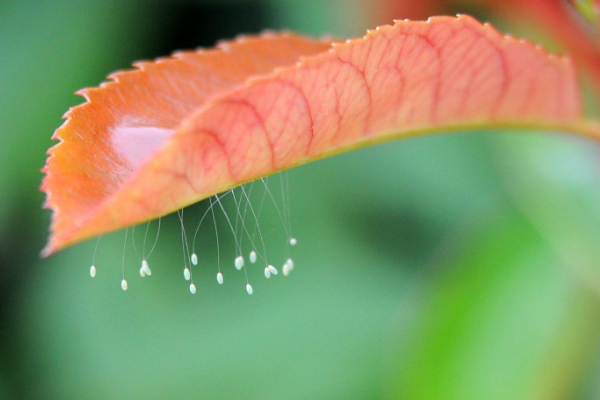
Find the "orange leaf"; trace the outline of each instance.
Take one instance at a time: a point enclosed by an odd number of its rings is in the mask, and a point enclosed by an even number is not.
[[[466,16],[432,18],[426,22],[400,21],[368,33],[364,38],[333,44],[287,35],[250,38],[223,45],[214,51],[178,53],[171,59],[139,64],[139,70],[111,75],[114,82],[80,92],[89,102],[70,110],[67,121],[54,135],[63,142],[50,149],[43,189],[47,194],[47,206],[53,210],[52,235],[44,252],[45,256],[68,245],[93,236],[152,219],[264,175],[367,144],[434,131],[483,127],[533,127],[566,130],[596,136],[596,127],[581,120],[581,102],[573,66],[568,59],[550,55],[524,41],[501,36],[497,31]]]
[[[552,36],[566,48],[578,64],[588,73],[596,87],[596,92],[600,91],[600,49],[597,39],[590,28],[584,25],[585,21],[575,11],[574,7],[565,1],[557,0],[509,0],[500,2],[494,1],[489,3],[507,18],[505,19],[526,21],[527,25],[535,22],[542,26]],[[519,12],[515,12],[518,8]]]

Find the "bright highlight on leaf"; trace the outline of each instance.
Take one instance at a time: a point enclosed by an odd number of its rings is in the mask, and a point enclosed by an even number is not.
[[[46,206],[54,211],[50,239],[44,251],[45,256],[83,239],[155,218],[256,178],[340,152],[383,141],[437,131],[487,127],[525,127],[567,131],[596,137],[598,126],[582,120],[582,105],[574,68],[569,58],[550,55],[529,43],[499,34],[495,29],[466,16],[432,18],[425,22],[400,21],[367,33],[366,37],[335,44],[287,34],[242,38],[206,51],[176,53],[172,58],[137,64],[138,70],[113,74],[109,83],[79,92],[88,102],[69,110],[66,123],[53,135],[62,142],[50,149],[42,188],[47,194]],[[282,267],[285,276],[294,268],[291,262]]]

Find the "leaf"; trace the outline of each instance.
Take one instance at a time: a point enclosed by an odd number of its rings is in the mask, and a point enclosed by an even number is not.
[[[244,82],[249,76],[268,72],[278,67],[295,63],[301,54],[312,54],[325,50],[330,46],[328,42],[311,40],[288,34],[277,35],[266,34],[256,38],[242,37],[233,42],[223,43],[213,50],[175,53],[171,58],[134,64],[139,70],[115,73],[108,77],[114,81],[102,84],[100,88],[81,90],[78,94],[86,98],[87,103],[70,109],[66,116],[67,120],[52,137],[62,142],[50,149],[42,188],[47,194],[46,206],[53,210],[52,232],[68,231],[113,194],[138,170],[149,154],[162,145],[187,116],[217,93],[222,93]]]
[[[53,136],[62,142],[50,149],[43,189],[47,194],[46,206],[54,211],[49,243],[44,251],[44,256],[81,240],[163,215],[256,178],[347,150],[392,139],[438,131],[484,127],[522,127],[564,130],[586,135],[597,136],[597,125],[582,121],[581,101],[573,66],[568,58],[552,56],[524,41],[500,35],[496,30],[467,16],[432,18],[425,22],[397,21],[394,26],[383,26],[361,38],[333,44],[287,35],[250,38],[224,45],[218,50],[196,53],[179,53],[170,59],[138,64],[139,71],[112,74],[114,82],[80,92],[89,102],[70,110],[67,121]]]
[[[576,11],[575,6],[582,12],[587,7],[587,16],[593,18],[591,14],[593,6],[586,0],[569,3],[564,1],[528,0],[510,0],[501,2],[490,1],[490,6],[509,20],[518,21],[529,26],[533,23],[539,25],[551,36],[565,47],[579,66],[587,72],[595,86],[596,92],[600,91],[600,48],[597,41],[598,31],[592,26],[586,23]],[[519,12],[515,12],[518,8]]]

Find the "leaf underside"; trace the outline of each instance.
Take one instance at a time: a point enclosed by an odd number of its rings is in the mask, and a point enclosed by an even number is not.
[[[422,22],[401,21],[369,31],[366,36],[341,43],[314,40],[290,34],[273,34],[240,38],[211,50],[175,53],[171,58],[136,64],[137,70],[112,74],[109,83],[79,92],[88,102],[69,110],[66,121],[53,135],[61,142],[49,150],[42,189],[47,195],[46,207],[53,210],[50,240],[43,254],[48,255],[78,241],[158,217],[248,181],[332,154],[378,142],[432,132],[482,127],[525,127],[567,131],[597,138],[597,125],[582,120],[582,104],[574,67],[569,59],[548,54],[528,42],[500,35],[495,29],[468,16],[431,18]]]

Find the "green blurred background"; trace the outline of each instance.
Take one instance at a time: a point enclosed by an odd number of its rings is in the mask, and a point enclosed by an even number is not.
[[[289,278],[261,279],[261,268],[248,269],[255,295],[247,296],[242,275],[232,270],[233,245],[225,224],[220,225],[226,283],[221,287],[216,284],[214,263],[196,268],[197,295],[191,296],[182,275],[181,235],[176,218],[165,219],[152,261],[153,277],[135,279],[139,266],[129,244],[126,266],[130,290],[120,290],[123,232],[102,238],[97,254],[98,278],[88,278],[96,241],[81,244],[42,261],[37,256],[46,238],[50,212],[40,209],[44,197],[38,190],[51,133],[61,124],[61,114],[82,100],[71,93],[82,87],[99,85],[110,71],[129,67],[132,61],[167,55],[175,50],[209,45],[240,33],[285,28],[314,35],[357,36],[378,24],[404,17],[386,1],[335,0],[241,1],[56,1],[0,1],[0,399],[180,399],[203,398],[298,399],[600,399],[600,162],[598,144],[561,135],[511,132],[470,132],[410,139],[376,146],[290,170],[292,223],[299,245],[293,250],[296,268]],[[448,13],[467,12],[517,33],[523,33],[469,0],[445,6]],[[267,232],[267,242],[276,259],[285,237],[282,231]],[[205,203],[185,211],[186,223],[193,230]],[[199,236],[209,248],[212,232],[208,224]],[[276,226],[276,215],[266,213],[261,224]],[[543,32],[531,32],[533,37],[543,39]]]

